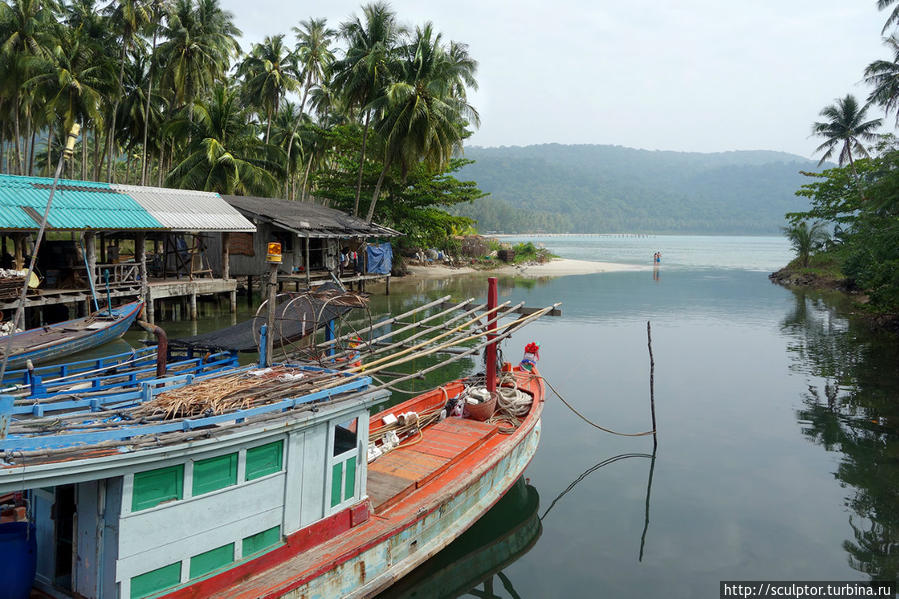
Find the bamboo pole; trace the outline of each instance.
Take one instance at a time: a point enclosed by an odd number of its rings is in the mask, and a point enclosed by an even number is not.
[[[371,340],[366,343],[370,346],[380,343],[397,335],[416,328],[420,324],[448,314],[470,303],[474,299],[470,298],[452,308],[435,314],[424,319],[418,323],[411,324]],[[398,343],[389,344],[378,349],[371,349],[370,355],[378,354],[392,349],[430,332],[429,329],[421,332],[413,334]],[[448,324],[473,313],[479,309],[475,308],[453,317],[445,322]],[[345,350],[334,355],[340,357],[351,352],[350,350]]]
[[[437,330],[446,330],[448,325],[460,319],[484,309],[484,305],[482,304],[455,316],[444,322],[442,326],[436,327],[423,327],[424,331],[413,334],[399,342],[383,344],[381,349],[372,351],[370,355],[381,353],[397,347],[409,347],[408,342],[418,338],[427,333]],[[392,337],[411,328],[419,327],[423,323],[440,316],[456,310],[464,305],[468,304],[470,300],[457,305],[443,312],[434,315],[417,323],[411,323],[406,327],[367,342],[371,345],[381,344],[384,340]],[[504,316],[522,306],[524,302],[519,303],[514,306],[504,309],[509,303],[508,301],[499,306],[498,317]],[[352,352],[349,350],[345,350],[335,355],[335,357],[342,357]],[[479,321],[481,317],[474,319]]]
[[[418,307],[399,315],[385,319],[366,328],[346,334],[331,340],[319,344],[319,348],[326,348],[336,343],[348,340],[356,336],[371,332],[375,330],[391,324],[395,324],[400,319],[433,307],[442,303],[451,297],[449,294],[444,297]]]

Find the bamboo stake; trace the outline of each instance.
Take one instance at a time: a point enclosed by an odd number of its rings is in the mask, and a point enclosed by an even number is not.
[[[651,326],[650,321],[647,321],[647,328],[648,346],[650,361],[650,397],[653,437],[653,453],[654,455],[657,447],[657,432],[655,408],[654,397],[654,361],[652,349]]]

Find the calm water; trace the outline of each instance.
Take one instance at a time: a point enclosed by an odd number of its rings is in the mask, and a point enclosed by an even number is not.
[[[664,253],[657,281],[650,270],[532,280],[501,279],[501,296],[538,307],[562,300],[563,317],[539,321],[503,345],[507,358],[518,359],[524,344],[535,339],[542,345],[540,369],[561,394],[591,419],[625,433],[650,429],[646,321],[652,322],[659,446],[656,459],[615,455],[652,452],[652,439],[612,437],[585,425],[551,394],[547,400],[541,446],[514,498],[502,503],[458,544],[445,551],[389,596],[432,597],[438,588],[454,597],[474,587],[501,597],[715,597],[720,580],[763,579],[786,580],[896,578],[899,567],[899,377],[897,371],[899,339],[853,321],[837,299],[787,290],[769,283],[765,274],[788,262],[790,252],[782,238],[648,237],[572,237],[538,240],[563,257],[649,264],[653,251]],[[456,299],[485,296],[484,276],[472,276],[443,281],[393,282],[391,296],[373,295],[372,313],[399,312],[426,300],[451,293]],[[222,326],[230,316],[217,305],[204,304],[202,322],[165,325],[175,335]],[[476,369],[478,365],[466,360],[454,372]],[[652,465],[652,483],[647,524],[647,489]]]

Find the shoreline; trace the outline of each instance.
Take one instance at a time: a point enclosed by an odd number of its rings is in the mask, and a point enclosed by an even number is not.
[[[452,267],[440,264],[428,266],[416,265],[407,265],[409,278],[442,278],[465,274],[512,275],[527,277],[554,277],[628,271],[647,271],[652,268],[648,266],[558,258],[539,264],[505,265],[496,268],[486,269],[478,269],[467,266],[459,267]]]

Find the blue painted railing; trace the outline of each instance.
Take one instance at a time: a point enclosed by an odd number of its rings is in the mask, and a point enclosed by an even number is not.
[[[156,357],[148,357],[143,361],[129,365],[125,368],[114,373],[98,376],[74,376],[60,380],[52,379],[44,383],[43,377],[37,375],[30,377],[30,391],[29,398],[47,398],[56,395],[71,393],[101,393],[108,390],[135,387],[141,382],[155,377],[156,369]],[[203,358],[191,358],[168,364],[168,368],[177,369],[179,374],[206,374],[237,366],[238,362],[236,353],[223,352],[210,356],[206,362]],[[76,384],[81,385],[80,389],[71,392],[66,389]]]
[[[6,439],[0,439],[0,448],[6,451],[30,451],[42,449],[53,449],[115,441],[123,441],[137,436],[154,435],[178,431],[187,431],[198,428],[222,423],[240,421],[263,414],[289,410],[299,405],[327,399],[345,393],[363,389],[371,383],[371,377],[360,377],[335,387],[294,398],[286,399],[262,406],[239,410],[220,415],[133,426],[122,426],[101,431],[66,434],[48,433],[34,436],[8,435]],[[175,387],[159,389],[145,383],[142,390],[146,400],[162,392],[170,390]],[[189,383],[179,380],[180,387]],[[165,378],[156,382],[166,383]],[[322,370],[309,367],[308,370]],[[176,379],[192,377],[171,377]],[[128,422],[122,418],[121,422]]]
[[[34,367],[33,375],[40,376],[44,379],[68,376],[111,368],[121,363],[136,360],[135,364],[154,363],[157,346],[153,345],[127,352],[102,357],[97,359],[74,361],[61,364]],[[30,372],[24,368],[6,371],[2,385],[25,384],[30,384]],[[169,349],[169,362],[195,357],[192,349],[180,350]]]

